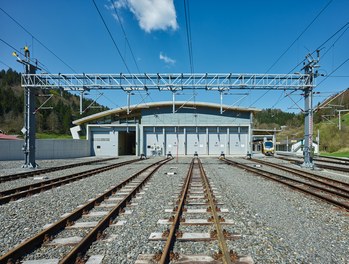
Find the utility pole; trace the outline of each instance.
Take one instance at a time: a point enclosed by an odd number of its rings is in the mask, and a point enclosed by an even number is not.
[[[36,129],[35,114],[35,88],[26,86],[24,88],[24,97],[25,101],[24,110],[24,126],[21,131],[24,135],[24,144],[22,148],[24,152],[24,164],[21,166],[24,168],[35,168],[38,166],[36,162],[35,155],[35,133]],[[32,78],[34,78],[27,74],[36,74],[36,70],[41,69],[36,66],[32,64],[30,60],[30,52],[27,46],[25,46],[24,49],[25,60],[20,59],[16,52],[13,52],[12,55],[16,57],[18,62],[25,66],[26,82],[30,83]]]
[[[304,161],[301,166],[307,168],[314,169],[313,156],[313,107],[312,103],[313,99],[313,84],[314,80],[318,75],[318,71],[313,69],[319,68],[318,64],[320,57],[320,52],[321,51],[317,50],[317,59],[315,59],[309,54],[305,57],[308,61],[302,69],[306,75],[304,92],[304,97],[305,107],[304,111],[305,115],[304,140],[304,150],[303,148]]]

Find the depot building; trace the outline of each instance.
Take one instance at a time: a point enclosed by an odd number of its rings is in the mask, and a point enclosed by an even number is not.
[[[91,155],[100,156],[142,155],[151,156],[165,156],[169,154],[182,156],[189,155],[216,156],[221,154],[230,155],[246,155],[251,152],[252,127],[253,113],[260,110],[252,108],[242,108],[203,102],[170,102],[149,103],[113,109],[102,112],[79,119],[73,122],[77,126],[72,129],[73,138],[77,138],[77,132],[81,129],[86,129],[86,137],[91,143]]]

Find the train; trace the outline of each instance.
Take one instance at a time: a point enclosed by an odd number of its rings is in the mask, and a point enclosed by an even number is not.
[[[271,156],[274,155],[275,151],[274,145],[272,141],[263,141],[262,144],[262,153],[267,156]]]

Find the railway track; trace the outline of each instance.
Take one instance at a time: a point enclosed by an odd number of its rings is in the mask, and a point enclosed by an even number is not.
[[[330,161],[331,163],[338,164],[342,164],[340,165],[344,164],[349,165],[349,158],[344,158],[334,157],[319,155],[321,156],[316,157],[315,160],[322,161]]]
[[[241,235],[230,233],[223,228],[224,225],[232,225],[234,221],[226,219],[222,216],[227,210],[219,207],[218,198],[215,192],[215,188],[212,187],[201,163],[200,159],[194,158],[191,163],[174,208],[165,210],[173,215],[167,219],[160,219],[157,223],[171,226],[164,232],[155,232],[150,234],[149,240],[159,241],[166,241],[162,251],[152,254],[140,254],[134,264],[157,263],[163,264],[172,262],[180,264],[189,263],[209,263],[213,264],[218,263],[253,263],[252,257],[244,257],[238,256],[227,247],[227,240],[239,239]],[[219,251],[212,256],[203,254],[195,254],[185,255],[175,252],[175,245],[184,241],[198,242],[209,241],[217,241],[219,246]],[[182,227],[189,226],[206,226],[212,230],[205,233],[190,233],[182,231]],[[194,218],[190,219],[190,215],[199,213],[207,216],[203,219]],[[198,206],[203,208],[193,208]]]
[[[24,178],[32,177],[38,175],[52,172],[71,168],[87,165],[103,162],[113,160],[118,158],[105,158],[107,159],[102,159],[89,161],[78,163],[69,164],[50,168],[44,169],[35,170],[31,170],[27,172],[18,173],[9,175],[1,176],[0,177],[0,183],[16,180]]]
[[[104,238],[104,230],[110,226],[123,224],[114,220],[119,214],[126,213],[125,208],[140,191],[155,172],[164,164],[171,159],[164,159],[149,166],[134,174],[122,182],[112,187],[92,200],[74,210],[73,212],[69,213],[56,222],[50,225],[36,235],[26,240],[11,250],[0,257],[0,263],[14,264],[19,262],[26,255],[36,250],[40,250],[41,247],[50,247],[52,251],[56,251],[57,259],[45,260],[51,263],[85,263],[88,257],[84,255],[93,242]],[[69,236],[69,233],[76,228],[83,228],[84,237],[79,237]],[[88,218],[90,217],[98,221],[86,221],[82,218]],[[91,256],[90,259],[99,259],[101,256]],[[64,246],[64,250],[60,249]],[[34,260],[39,262],[39,259]]]
[[[344,165],[342,166],[335,166],[327,164],[319,163],[320,162],[318,159],[316,163],[315,161],[315,166],[319,168],[327,169],[337,171],[345,172],[349,172],[349,164],[343,163],[339,163],[341,165]],[[274,157],[276,158],[292,162],[298,165],[302,164],[303,163],[301,159],[302,158],[296,158],[294,157],[292,158],[278,155]],[[330,163],[334,164],[333,163],[332,160]],[[335,163],[335,164],[339,164],[337,163]],[[323,162],[325,161],[320,161]]]
[[[307,178],[320,183],[324,183],[346,192],[349,192],[349,184],[345,182],[341,181],[331,178],[323,176],[320,175],[309,171],[306,171],[299,169],[293,167],[291,168],[288,166],[267,161],[258,159],[251,159],[251,161],[255,162],[269,166],[286,171],[293,174]]]
[[[18,187],[0,192],[0,205],[22,198],[24,198],[56,187],[76,181],[93,175],[119,167],[132,163],[139,161],[139,159],[131,160],[109,165],[94,169],[86,171],[68,175],[36,183]]]
[[[268,162],[252,160],[254,161],[283,170],[298,176],[299,177],[290,177],[282,175],[282,174],[269,171],[256,167],[251,166],[243,163],[227,159],[223,159],[226,163],[256,174],[280,183],[297,190],[316,197],[321,199],[331,204],[346,210],[349,210],[349,192],[348,185],[345,183],[333,180],[326,178],[318,179],[312,174],[306,173],[302,171],[294,169],[289,169],[283,166],[279,166],[274,164],[272,165]],[[301,177],[302,179],[298,178]]]

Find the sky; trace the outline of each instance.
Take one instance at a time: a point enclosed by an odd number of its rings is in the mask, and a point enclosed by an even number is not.
[[[349,87],[349,0],[218,0],[214,1],[204,0],[67,0],[54,1],[38,0],[27,1],[13,0],[0,0],[0,69],[13,69],[23,73],[23,67],[11,54],[14,48],[23,51],[25,44],[30,48],[31,57],[38,60],[47,72],[54,73],[150,73],[236,73],[284,74],[301,71],[302,65],[294,69],[308,54],[321,47],[319,72],[325,76],[317,78],[314,99],[314,105],[331,95]],[[299,113],[304,105],[301,93],[296,93],[289,95],[282,91],[232,90],[222,98],[224,104],[242,107],[269,108],[277,108],[285,111]],[[126,92],[115,91],[92,91],[86,96],[110,108],[121,107],[127,104]],[[193,100],[220,104],[220,97],[218,92],[201,91],[193,98],[193,91],[188,90],[177,96],[177,100],[185,101]],[[149,95],[142,93],[135,93],[131,98],[131,104],[172,100],[172,93],[151,90]],[[188,54],[192,54],[192,65]],[[191,46],[187,43],[190,36]]]

